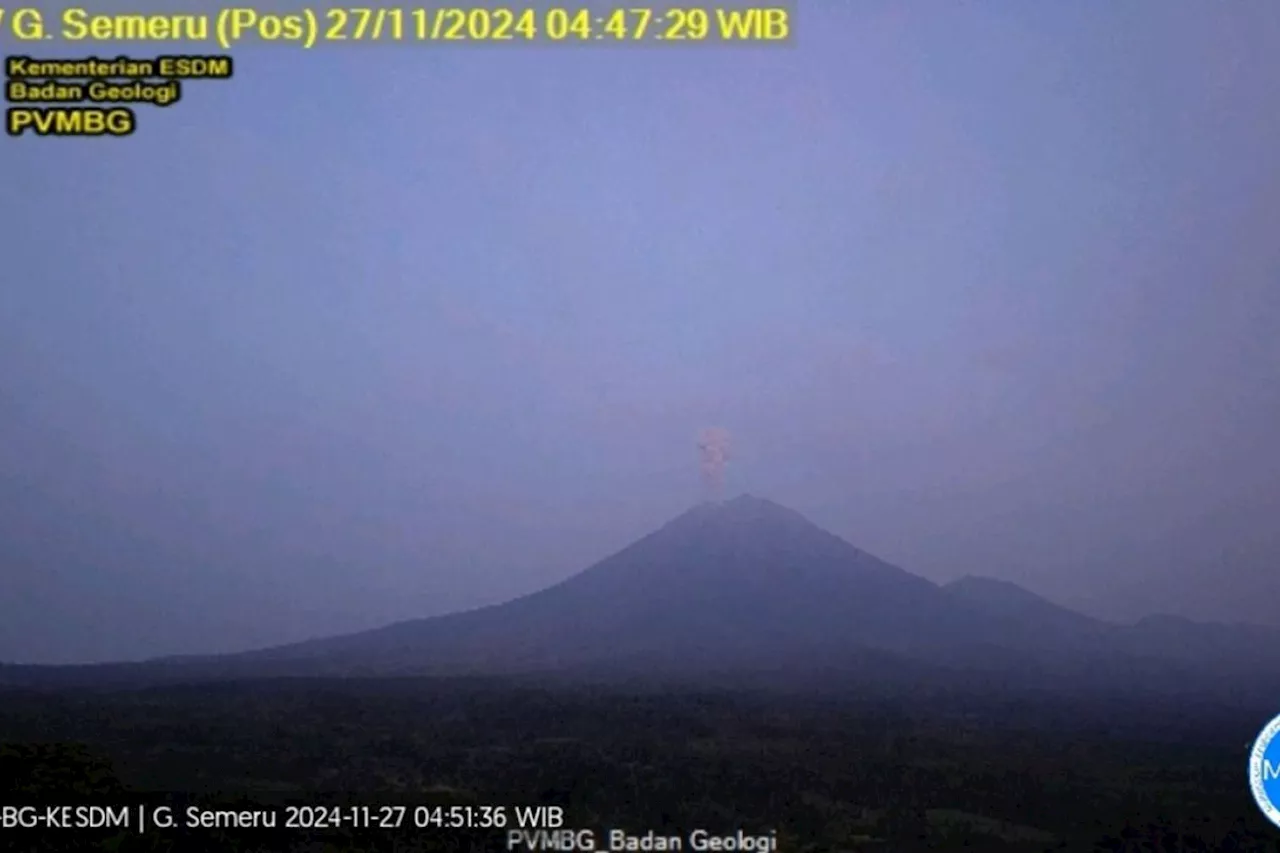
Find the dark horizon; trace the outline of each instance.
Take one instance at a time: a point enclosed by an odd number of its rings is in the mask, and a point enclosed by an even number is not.
[[[1280,335],[1280,240],[1280,112],[1270,108],[1280,67],[1280,8],[1273,3],[978,4],[922,6],[876,1],[801,6],[788,47],[647,49],[237,50],[235,78],[186,87],[181,104],[148,113],[128,140],[4,139],[0,217],[6,285],[0,289],[0,660],[63,663],[247,650],[499,602],[557,583],[654,529],[716,488],[770,497],[863,550],[939,584],[969,574],[1004,579],[1078,611],[1126,623],[1152,613],[1280,626]],[[728,431],[728,451],[699,449],[710,427]]]

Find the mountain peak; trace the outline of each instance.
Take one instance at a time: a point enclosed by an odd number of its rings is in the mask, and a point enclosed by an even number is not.
[[[805,543],[808,547],[829,546],[836,542],[852,552],[857,550],[820,527],[798,512],[771,500],[744,493],[723,501],[709,501],[698,504],[669,522],[654,535],[694,537],[706,543],[726,544],[734,541],[742,548],[749,542],[758,547],[771,548],[784,542]]]
[[[735,497],[721,500],[707,500],[698,505],[695,509],[699,508],[724,511],[740,511],[746,509],[753,509],[770,508],[780,510],[787,510],[783,506],[767,499],[758,497],[747,493],[742,493]]]
[[[764,506],[776,507],[781,508],[781,505],[775,503],[767,499],[756,496],[749,493],[743,493],[733,498],[723,502],[724,505],[735,507]]]
[[[767,519],[787,519],[793,521],[798,519],[810,523],[798,512],[773,501],[746,493],[743,493],[735,497],[720,501],[706,501],[692,508],[685,516],[710,516],[747,521],[759,521]]]

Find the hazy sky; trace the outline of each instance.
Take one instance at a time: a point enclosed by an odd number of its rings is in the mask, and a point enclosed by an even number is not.
[[[1166,610],[1200,617],[1280,622],[1280,5],[1271,0],[1226,2],[816,2],[801,3],[790,48],[457,48],[240,51],[234,81],[191,83],[177,107],[145,110],[130,140],[0,139],[0,660],[75,661],[248,648],[500,600],[556,581],[625,545],[699,500],[698,430],[722,424],[736,440],[728,487],[776,499],[886,560],[941,582],[970,572],[1007,578],[1061,601],[1118,617]]]

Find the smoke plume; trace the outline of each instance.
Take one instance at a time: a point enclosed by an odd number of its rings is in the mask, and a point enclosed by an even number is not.
[[[711,427],[703,430],[698,443],[701,460],[701,470],[704,483],[710,500],[720,500],[723,496],[725,467],[730,455],[730,436],[727,430],[719,427]]]

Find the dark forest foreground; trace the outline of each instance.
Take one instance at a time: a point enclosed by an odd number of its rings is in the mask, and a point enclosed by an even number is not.
[[[0,829],[0,849],[242,850],[506,850],[517,806],[556,805],[565,808],[564,827],[594,829],[599,848],[607,850],[610,828],[662,836],[703,828],[717,835],[776,833],[778,851],[1280,850],[1280,835],[1255,811],[1246,785],[1248,743],[1274,710],[1230,710],[1214,705],[1170,701],[898,691],[824,696],[753,692],[522,686],[490,682],[349,680],[228,683],[107,692],[0,692],[0,804],[171,804],[221,810],[327,803],[408,809],[400,830],[191,830],[182,835],[115,830]],[[505,828],[452,828],[447,823],[493,821],[478,810],[423,811],[435,805],[502,806]],[[432,823],[420,829],[412,826],[415,813]]]

